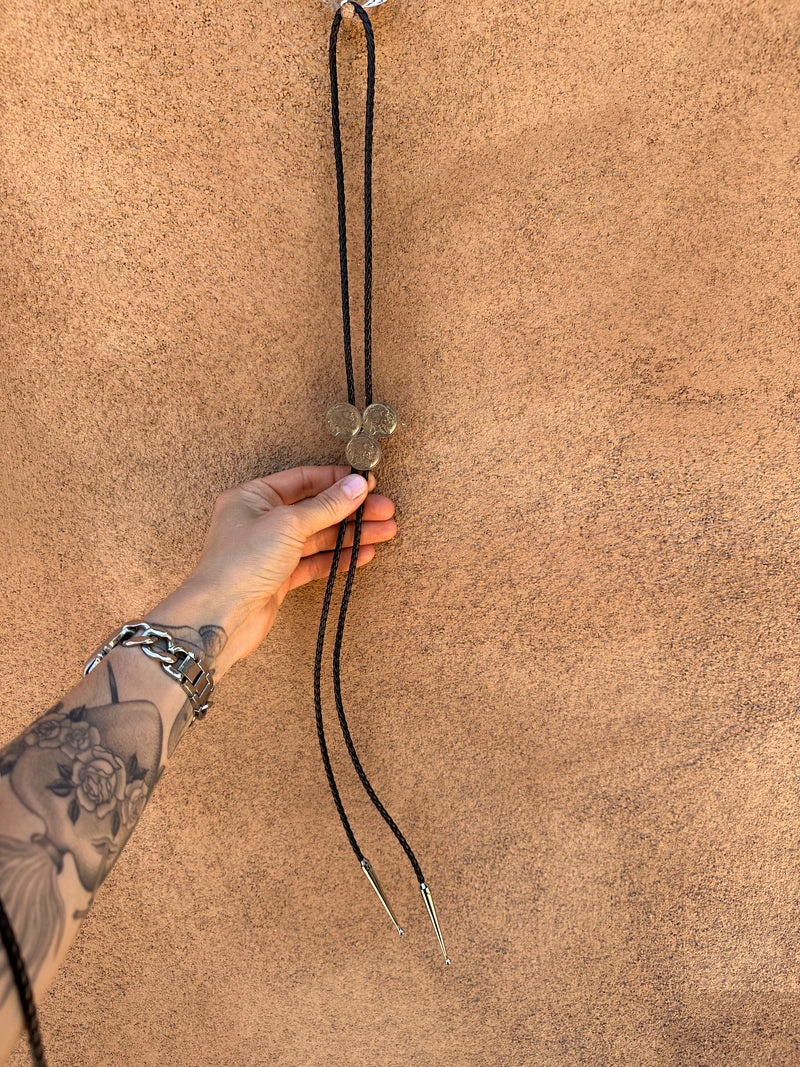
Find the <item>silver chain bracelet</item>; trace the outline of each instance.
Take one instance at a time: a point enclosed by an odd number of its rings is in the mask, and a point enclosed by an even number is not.
[[[173,637],[166,629],[155,627],[142,620],[126,624],[103,645],[86,664],[83,670],[84,676],[88,675],[115,646],[141,647],[146,655],[160,662],[164,671],[181,684],[189,697],[194,713],[189,725],[193,724],[207,712],[214,687],[213,677],[214,669],[207,666],[199,656],[175,641]],[[155,647],[158,641],[166,641],[166,649]]]

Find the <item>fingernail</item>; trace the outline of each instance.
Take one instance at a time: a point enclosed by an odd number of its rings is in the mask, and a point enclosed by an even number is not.
[[[341,482],[341,486],[345,494],[351,498],[356,498],[362,494],[367,486],[366,480],[361,476],[357,474],[352,474],[345,477]]]

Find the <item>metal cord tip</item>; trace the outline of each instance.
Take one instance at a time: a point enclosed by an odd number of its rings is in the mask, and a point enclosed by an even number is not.
[[[361,866],[364,873],[380,900],[395,927],[402,937],[404,931],[400,926],[388,902],[381,886],[368,860],[364,857],[361,861]]]
[[[420,887],[424,902],[433,926],[438,941],[446,963],[450,963],[446,950],[438,920],[430,889],[425,882],[421,882]]]

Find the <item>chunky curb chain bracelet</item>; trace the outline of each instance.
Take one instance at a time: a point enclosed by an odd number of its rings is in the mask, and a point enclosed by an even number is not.
[[[169,631],[160,627],[155,627],[143,620],[127,623],[104,644],[85,665],[83,672],[84,676],[88,675],[116,645],[141,648],[146,655],[160,662],[164,671],[181,684],[190,699],[194,713],[188,725],[192,725],[206,714],[214,690],[213,669],[208,667],[198,655],[178,643]],[[166,648],[156,647],[159,641],[166,642]]]

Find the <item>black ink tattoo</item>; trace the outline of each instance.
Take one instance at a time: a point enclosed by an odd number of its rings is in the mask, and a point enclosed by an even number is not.
[[[0,896],[11,919],[32,982],[49,952],[57,946],[63,934],[65,917],[64,903],[57,882],[66,853],[72,856],[81,884],[92,898],[111,869],[140,816],[158,775],[162,744],[161,716],[150,701],[118,701],[112,669],[107,664],[114,703],[97,707],[78,706],[68,710],[58,703],[3,751],[0,772],[19,801],[43,822],[46,832],[33,835],[28,842],[0,835]],[[1,1004],[10,990],[10,969],[2,965]]]
[[[203,658],[205,662],[211,665],[227,642],[227,634],[222,627],[214,625],[203,625],[198,629],[186,626],[173,626],[154,622],[150,625],[167,629],[172,633],[177,641]]]
[[[72,859],[82,887],[90,895],[85,909],[73,912],[73,919],[83,918],[133,830],[164,768],[161,762],[163,735],[161,716],[156,706],[148,700],[121,700],[111,663],[106,662],[111,703],[92,707],[82,705],[69,708],[59,701],[0,752],[0,790],[9,790],[28,811],[39,818],[44,831],[24,840],[0,834],[0,895],[15,932],[32,984],[49,955],[58,948],[64,932],[66,917],[65,900],[58,882],[67,854]],[[168,627],[178,640],[209,662],[215,658],[228,640],[224,628],[208,625],[196,630],[190,627]],[[4,953],[0,949],[0,1007],[14,987],[12,974]],[[170,755],[188,718],[188,699],[171,728],[168,746]]]

